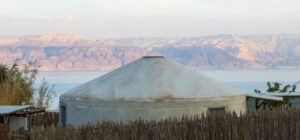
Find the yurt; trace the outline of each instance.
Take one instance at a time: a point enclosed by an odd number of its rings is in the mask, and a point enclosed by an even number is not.
[[[62,124],[82,125],[88,122],[94,123],[106,120],[118,121],[119,120],[125,121],[134,120],[139,118],[147,120],[158,120],[169,117],[182,117],[182,115],[195,115],[213,111],[234,111],[238,113],[247,111],[247,94],[228,86],[200,73],[185,67],[180,64],[162,56],[146,56],[112,71],[106,74],[74,88],[61,95],[59,103],[60,113],[60,120]]]

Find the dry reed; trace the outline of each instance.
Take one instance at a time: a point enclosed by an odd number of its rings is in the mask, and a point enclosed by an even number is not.
[[[294,109],[266,111],[268,110],[253,112],[249,112],[245,114],[238,115],[234,113],[228,114],[215,113],[199,116],[195,116],[191,117],[185,116],[180,119],[174,118],[170,118],[158,121],[147,121],[140,119],[128,123],[118,122],[110,122],[108,121],[96,124],[90,124],[80,127],[74,127],[70,125],[66,128],[61,128],[63,127],[53,125],[49,126],[34,126],[28,134],[32,140],[37,140],[41,139],[48,140],[65,140],[69,139],[76,140],[116,139],[175,139],[189,139],[212,140],[240,140],[242,139],[247,140],[268,139],[272,140],[293,139],[300,139],[300,110],[295,108]]]

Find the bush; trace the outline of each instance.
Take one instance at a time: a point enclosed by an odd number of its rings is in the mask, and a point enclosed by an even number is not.
[[[56,92],[53,91],[53,87],[44,80],[43,81],[41,86],[38,91],[34,88],[33,85],[36,79],[36,76],[38,72],[39,65],[35,62],[24,63],[22,64],[21,65],[20,60],[17,60],[10,66],[6,64],[0,64],[0,105],[25,105],[32,104],[34,101],[34,95],[36,91],[37,91],[38,96],[37,101],[41,106],[47,107],[51,101]]]

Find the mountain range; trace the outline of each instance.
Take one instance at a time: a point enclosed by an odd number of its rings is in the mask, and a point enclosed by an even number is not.
[[[217,35],[194,37],[149,37],[115,38],[98,40],[88,39],[78,35],[68,34],[45,34],[47,35],[24,36],[0,36],[0,63],[6,63],[10,64],[18,58],[24,61],[29,61],[36,60],[42,66],[40,70],[112,70],[135,60],[143,56],[150,55],[161,55],[194,69],[250,69],[273,68],[300,68],[300,35],[290,34],[256,35]]]

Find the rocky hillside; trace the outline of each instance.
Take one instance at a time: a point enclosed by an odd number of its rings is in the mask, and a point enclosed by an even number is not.
[[[95,40],[87,39],[78,35],[60,34],[51,34],[49,35],[27,36],[8,37],[6,36],[0,36],[0,62],[11,63],[17,58],[28,61],[36,59],[42,66],[41,70],[110,70],[119,67],[143,56],[148,55],[163,55],[180,63],[189,67],[199,69],[229,69],[252,68],[300,68],[300,35],[290,35],[286,34],[272,35],[249,35],[245,36],[237,35],[221,35],[197,37],[185,38],[125,38],[117,39]]]

